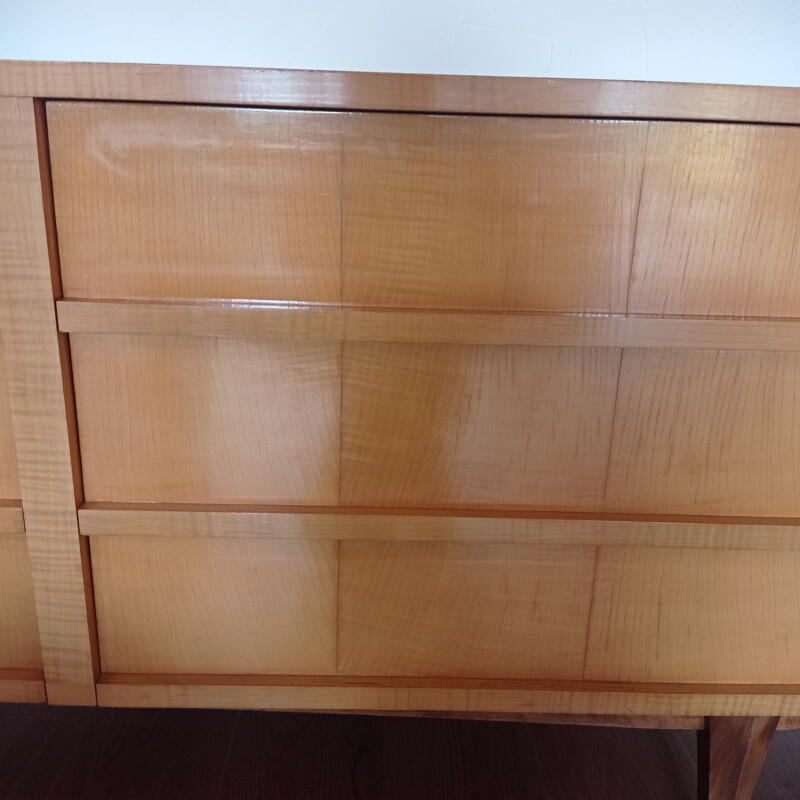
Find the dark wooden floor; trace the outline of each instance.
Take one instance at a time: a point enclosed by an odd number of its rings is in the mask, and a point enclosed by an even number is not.
[[[323,800],[420,800],[528,798],[582,800],[695,800],[695,733],[469,721],[179,710],[66,709],[0,704],[0,800],[152,800],[216,799]],[[778,732],[756,793],[758,800],[800,798],[800,731]]]

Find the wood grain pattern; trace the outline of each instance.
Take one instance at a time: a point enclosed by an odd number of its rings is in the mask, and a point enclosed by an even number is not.
[[[800,554],[756,551],[683,549],[599,548],[592,613],[587,649],[585,678],[592,680],[701,683],[786,683],[800,680]]]
[[[97,537],[91,542],[102,665],[104,670],[150,673],[162,672],[267,674],[272,673],[315,674],[336,672],[336,544],[332,542],[294,542],[142,539]]]
[[[107,100],[130,100],[175,103],[199,103],[311,108],[411,111],[443,113],[643,118],[800,123],[800,93],[797,88],[619,81],[470,76],[414,75],[192,66],[50,62],[0,61],[0,95]]]
[[[0,499],[12,499],[19,498],[20,494],[14,440],[3,359],[2,343],[0,341]]]
[[[360,117],[354,137],[343,150],[343,302],[357,305],[411,308],[456,308],[624,313],[647,125],[639,123],[544,119],[475,118],[377,115]]]
[[[265,678],[198,676],[163,676],[102,675],[98,683],[99,705],[137,707],[187,707],[298,710],[380,711],[423,710],[467,712],[480,711],[526,713],[702,716],[774,716],[782,713],[791,714],[800,709],[800,689],[798,685],[653,684],[580,681],[519,681],[385,678],[378,687],[373,679],[293,677]]]
[[[800,360],[797,354],[744,352],[624,350],[608,474],[606,510],[655,513],[795,516],[800,510]]]
[[[73,335],[71,339],[86,500],[121,501],[338,503],[338,481],[340,386],[340,351],[338,345],[279,343],[266,344],[246,340]]]
[[[451,543],[344,542],[340,547],[339,580],[339,670],[341,674],[445,677],[580,678],[582,674],[596,551],[590,547],[503,545]]]
[[[708,800],[751,800],[768,751],[779,722],[779,716],[767,717],[714,717],[709,720],[708,732],[700,738],[709,742]]]
[[[17,536],[0,536],[0,669],[42,669],[42,660],[39,642],[30,565],[25,537]]]
[[[250,338],[270,340],[433,343],[444,344],[519,345],[571,347],[731,349],[800,352],[800,320],[743,320],[561,315],[554,314],[352,309],[321,306],[300,309],[290,306],[263,305],[256,303],[163,303],[84,301],[72,299],[57,302],[59,330],[69,333],[175,335]]]
[[[43,677],[41,670],[0,670],[0,703],[43,703],[47,702]]]
[[[0,536],[11,535],[24,535],[25,531],[24,520],[21,504],[17,501],[4,501],[0,500]]]
[[[325,114],[129,104],[48,103],[48,117],[63,284],[65,296],[121,298],[238,298],[289,301],[339,302],[340,296],[340,150],[336,115]]]
[[[620,356],[619,349],[501,348],[419,345],[345,344],[343,362],[341,497],[343,505],[432,508],[441,507],[533,507],[583,509],[601,506]]]
[[[34,102],[29,98],[11,98],[0,100],[0,285],[0,325],[26,527],[48,699],[54,704],[95,704],[95,656],[90,629],[91,623],[76,512],[76,485],[73,480],[72,453],[62,370],[64,351],[60,349],[53,303],[53,288],[43,204]]]
[[[159,504],[105,504],[89,503],[79,510],[80,531],[85,536],[145,536],[291,539],[317,539],[393,541],[471,542],[533,544],[597,545],[782,550],[800,550],[800,522],[786,525],[785,521],[746,519],[732,521],[605,518],[550,518],[546,516],[518,517],[487,512],[487,516],[471,516],[450,512],[435,513],[416,511],[412,514],[389,510],[297,507],[198,506],[194,508]]]
[[[631,284],[630,311],[638,313],[669,314],[798,317],[800,305],[800,222],[796,211],[800,204],[800,130],[793,127],[710,125],[691,123],[651,123]]]

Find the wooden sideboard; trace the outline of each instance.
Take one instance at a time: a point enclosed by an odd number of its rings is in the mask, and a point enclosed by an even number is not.
[[[800,89],[170,67],[0,62],[0,700],[126,706],[190,706],[485,715],[703,728],[711,742],[712,796],[744,796],[773,730],[800,712]]]

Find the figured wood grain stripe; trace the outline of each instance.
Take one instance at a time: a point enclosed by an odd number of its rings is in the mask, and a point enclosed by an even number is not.
[[[370,510],[273,507],[259,509],[240,507],[192,509],[151,505],[89,503],[79,510],[80,531],[85,536],[139,536],[364,540],[387,541],[497,542],[540,544],[602,545],[787,550],[800,550],[800,520],[679,521],[666,519],[598,518],[530,518],[506,516],[411,513],[382,509],[380,514]]]
[[[418,75],[221,67],[19,61],[0,61],[0,95],[143,101],[340,109],[413,111],[440,113],[723,120],[800,123],[800,91],[796,88],[650,82],[511,77]]]
[[[95,653],[93,649],[91,599],[85,582],[82,541],[78,534],[75,487],[65,385],[68,358],[57,335],[46,221],[43,208],[39,142],[33,99],[29,98],[4,98],[0,100],[0,285],[0,327],[14,434],[43,661],[49,700],[56,704],[95,704]]]
[[[70,333],[108,333],[309,340],[314,341],[413,342],[421,343],[549,346],[755,350],[800,352],[800,320],[670,318],[438,311],[342,309],[322,306],[281,307],[253,304],[210,304],[61,300],[57,303],[59,330]]]
[[[477,711],[572,714],[672,715],[676,716],[711,715],[797,715],[800,711],[800,685],[664,684],[621,683],[590,681],[539,681],[466,680],[398,678],[358,679],[319,677],[262,678],[243,676],[129,675],[103,674],[98,683],[98,703],[104,706],[131,707],[174,707],[343,710],[395,711],[400,710]]]
[[[21,506],[17,503],[8,502],[0,500],[0,535],[23,535],[25,531],[23,512]]]

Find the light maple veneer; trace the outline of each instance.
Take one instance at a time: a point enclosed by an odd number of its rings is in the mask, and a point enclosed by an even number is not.
[[[48,126],[64,295],[81,297],[232,298],[338,302],[340,298],[340,148],[336,115],[310,113],[135,104],[48,103]]]
[[[42,671],[42,662],[35,610],[33,589],[26,541],[23,535],[0,535],[0,702],[3,702],[2,671],[12,669]]]
[[[763,551],[600,547],[598,551],[594,595],[584,677],[591,680],[692,683],[779,683],[794,684],[800,683],[800,552],[782,553]]]
[[[608,510],[660,513],[791,517],[800,516],[800,354],[741,351],[625,350],[623,354],[609,465],[606,504]]]
[[[18,499],[20,494],[18,474],[11,418],[3,359],[2,342],[0,342],[0,500]]]
[[[339,584],[339,673],[357,675],[535,678],[581,678],[583,668],[596,548],[535,545],[410,542],[342,542],[340,549]]]
[[[650,123],[630,292],[629,312],[661,314],[800,317],[800,185],[800,128],[791,126],[718,125],[691,123]]]
[[[618,349],[454,346],[346,343],[343,352],[341,495],[343,504],[416,507],[535,507],[596,508],[602,505],[620,354]]]
[[[238,502],[336,504],[338,500],[339,417],[340,407],[340,349],[338,344],[268,343],[249,340],[140,336],[72,336],[71,341],[86,500],[165,502]]]
[[[101,657],[104,671],[130,673],[197,673],[209,675],[331,674],[336,672],[336,542],[312,542],[236,541],[158,538],[115,538],[95,537],[91,545]]]
[[[647,124],[580,120],[363,115],[343,150],[343,298],[346,303],[374,306],[610,312],[625,312]]]
[[[800,106],[796,90],[427,77],[103,66],[47,68],[31,68],[24,98],[1,98],[0,320],[11,416],[5,414],[0,370],[0,596],[18,660],[0,662],[0,688],[18,686],[16,670],[43,671],[52,702],[94,702],[122,704],[213,705],[377,711],[771,715],[800,713],[800,525],[800,222]],[[26,542],[42,647],[38,663],[22,596]],[[20,66],[0,66],[0,93],[20,94]]]

